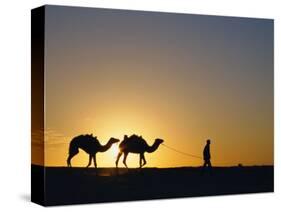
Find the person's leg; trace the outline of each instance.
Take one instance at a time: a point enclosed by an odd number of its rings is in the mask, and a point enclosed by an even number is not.
[[[201,173],[202,175],[205,171],[205,167],[206,169],[207,163],[205,159],[204,162],[204,163],[201,170]]]
[[[208,163],[208,161],[206,160],[204,160],[203,168],[205,169],[207,167]]]
[[[208,160],[208,168],[211,175],[212,173],[212,165],[210,160]]]

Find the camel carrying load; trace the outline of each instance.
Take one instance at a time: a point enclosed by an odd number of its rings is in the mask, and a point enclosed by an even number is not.
[[[118,163],[121,156],[124,152],[124,156],[123,163],[128,169],[127,163],[126,165],[126,160],[129,153],[135,153],[140,155],[140,159],[139,164],[141,169],[146,163],[146,161],[144,155],[145,152],[151,153],[157,150],[160,144],[164,142],[164,140],[162,139],[156,138],[152,146],[149,146],[145,140],[140,136],[138,136],[134,134],[134,135],[129,136],[131,137],[124,136],[124,140],[119,144],[119,152],[117,156],[116,165],[116,167],[118,167]]]
[[[104,145],[101,145],[99,141],[96,136],[94,136],[91,134],[88,134],[84,135],[80,135],[73,138],[70,143],[69,148],[69,154],[67,159],[67,163],[68,167],[71,167],[71,160],[74,156],[78,154],[80,149],[84,150],[85,152],[89,154],[89,162],[87,166],[88,168],[91,164],[92,158],[96,169],[97,167],[96,158],[96,154],[99,152],[104,152],[108,150],[112,145],[113,144],[119,142],[119,139],[114,138],[110,138],[108,142]]]

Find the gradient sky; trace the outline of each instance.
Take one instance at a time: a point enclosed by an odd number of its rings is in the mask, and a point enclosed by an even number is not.
[[[46,6],[46,55],[45,59],[46,75],[45,166],[65,166],[69,143],[72,137],[82,134],[93,133],[104,145],[111,136],[122,139],[125,133],[130,135],[134,133],[142,135],[150,145],[158,137],[165,139],[165,144],[188,153],[201,156],[206,139],[210,138],[212,142],[211,147],[212,161],[215,166],[226,166],[239,164],[252,165],[273,164],[273,20],[163,13],[157,13],[137,11],[94,9],[86,8]],[[184,166],[198,166],[202,164],[202,160],[184,156],[160,146],[156,153],[146,154],[147,166],[165,167]],[[98,167],[113,166],[117,151],[116,145],[107,152],[97,155]],[[72,161],[74,166],[87,166],[88,156],[81,151]],[[138,167],[138,155],[129,154],[127,161],[130,167]]]

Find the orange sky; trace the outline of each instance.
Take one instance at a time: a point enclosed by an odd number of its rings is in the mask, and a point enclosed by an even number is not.
[[[66,166],[69,141],[79,134],[93,133],[104,145],[111,136],[122,139],[125,134],[130,135],[134,133],[143,136],[151,145],[156,137],[165,139],[165,144],[184,152],[201,156],[207,137],[212,140],[211,148],[212,162],[215,166],[226,166],[239,164],[252,165],[273,164],[273,24],[271,20],[173,14],[107,10],[47,6],[46,17],[46,60],[45,91],[46,95],[45,116],[45,166]],[[198,166],[203,162],[195,158],[186,157],[161,146],[155,153],[146,154],[147,166],[155,167]],[[117,149],[115,144],[108,152],[97,154],[98,167],[109,167],[114,165]],[[87,154],[81,151],[72,161],[73,166],[86,166],[88,161]],[[138,156],[130,154],[127,160],[129,167],[138,167]],[[39,132],[33,132],[33,145],[35,154],[42,150],[35,138]],[[33,163],[39,163],[34,156]]]

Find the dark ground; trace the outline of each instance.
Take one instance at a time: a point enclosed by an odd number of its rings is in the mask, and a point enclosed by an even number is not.
[[[273,174],[274,170],[272,166],[253,166],[251,167],[221,167],[213,168],[212,174],[202,173],[200,168],[192,168],[188,167],[178,168],[156,168],[130,169],[119,168],[119,173],[117,173],[115,168],[99,168],[97,171],[92,168],[79,168],[49,167],[45,168],[45,195],[44,205],[52,205],[71,204],[103,202],[154,199],[184,197],[191,197],[213,195],[238,194],[243,193],[269,192],[273,192]],[[36,186],[36,182],[43,183],[34,179],[39,176],[44,172],[44,167],[32,165],[32,174],[33,186],[32,191],[33,201],[37,199],[37,195],[40,195],[39,186]]]

